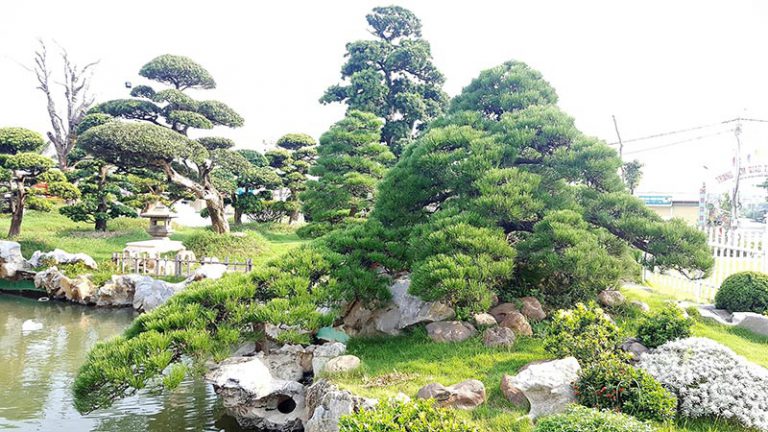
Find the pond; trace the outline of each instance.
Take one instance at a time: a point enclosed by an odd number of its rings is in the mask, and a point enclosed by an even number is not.
[[[172,392],[163,395],[139,394],[120,401],[111,408],[82,416],[73,408],[71,385],[90,348],[97,342],[121,333],[131,322],[135,314],[130,309],[100,309],[57,302],[42,302],[17,296],[0,294],[0,430],[31,431],[95,431],[128,432],[151,431],[162,432],[185,431],[240,431],[234,419],[224,415],[210,386],[199,380],[189,380]]]

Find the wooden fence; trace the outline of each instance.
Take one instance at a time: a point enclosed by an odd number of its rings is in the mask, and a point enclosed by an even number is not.
[[[239,261],[231,260],[228,256],[223,262],[216,259],[208,258],[197,259],[178,255],[174,257],[159,257],[155,255],[147,253],[134,253],[120,252],[112,254],[112,261],[115,263],[121,274],[132,273],[160,276],[165,276],[188,277],[194,274],[196,269],[205,264],[218,264],[225,265],[226,272],[249,272],[253,270],[253,260],[250,258],[244,261]]]
[[[713,301],[716,293],[723,280],[734,273],[744,271],[754,271],[768,273],[768,225],[762,230],[725,230],[717,227],[705,229],[708,241],[715,263],[712,273],[709,277],[701,279],[690,279],[675,271],[661,272],[657,269],[644,271],[644,278],[654,286],[662,291],[666,290],[680,298],[691,300],[701,303],[709,303]]]

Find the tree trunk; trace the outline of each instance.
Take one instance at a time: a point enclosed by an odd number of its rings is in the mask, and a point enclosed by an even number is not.
[[[26,195],[23,180],[16,179],[16,190],[13,194],[10,201],[12,217],[8,235],[9,239],[15,237],[21,234],[21,227],[23,219],[24,207],[26,199]]]
[[[197,198],[205,200],[212,226],[212,230],[217,233],[221,234],[230,232],[230,228],[224,210],[224,202],[220,194],[215,188],[207,177],[210,172],[201,173],[201,177],[205,180],[201,184],[176,172],[171,166],[169,162],[165,162],[160,165],[170,181],[187,189],[194,194]]]
[[[242,217],[243,213],[242,209],[235,207],[234,212],[234,224],[237,225],[242,225]]]
[[[102,232],[106,232],[107,230],[107,219],[99,218],[95,220],[95,231]]]
[[[288,220],[289,225],[294,223],[298,221],[299,210],[297,208],[296,210],[292,210],[289,216],[289,222]]]
[[[214,198],[209,195],[205,200],[212,226],[212,230],[217,233],[222,234],[230,232],[230,227],[225,215],[223,202],[217,194]]]

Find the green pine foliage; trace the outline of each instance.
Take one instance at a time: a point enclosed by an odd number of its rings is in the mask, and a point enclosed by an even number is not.
[[[578,303],[572,310],[560,310],[556,312],[548,329],[544,348],[554,356],[560,358],[570,356],[575,357],[583,366],[616,358],[620,358],[623,354],[618,350],[623,338],[620,330],[596,303],[592,302],[588,304]]]
[[[381,141],[381,133],[382,123],[374,114],[352,111],[343,119],[332,126],[320,139],[317,162],[309,172],[318,179],[307,181],[307,190],[301,194],[305,218],[312,224],[320,224],[316,227],[308,226],[302,230],[303,235],[311,236],[326,233],[331,225],[337,225],[347,219],[364,217],[372,210],[378,182],[384,175],[387,167],[393,162],[395,157]]]
[[[457,417],[456,413],[448,409],[437,407],[433,400],[417,400],[409,402],[385,401],[378,404],[375,408],[362,410],[342,417],[339,423],[339,432],[429,432],[433,431],[448,432],[478,432],[477,428],[471,426],[466,422]]]
[[[640,421],[628,415],[606,411],[601,411],[585,407],[574,405],[569,408],[567,412],[546,417],[539,421],[535,427],[534,432],[585,432],[589,431],[612,432],[652,432],[654,429],[651,425]]]

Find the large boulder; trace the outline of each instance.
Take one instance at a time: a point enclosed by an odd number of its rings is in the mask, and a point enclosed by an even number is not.
[[[768,336],[768,316],[750,312],[734,312],[732,318],[732,324],[749,330],[753,332],[764,336]]]
[[[19,271],[29,271],[32,267],[23,257],[21,251],[20,244],[16,242],[0,240],[0,279],[9,279],[14,280],[19,278]]]
[[[483,334],[483,342],[486,347],[513,347],[515,340],[515,333],[510,328],[498,326],[486,329]]]
[[[497,322],[501,323],[508,315],[512,313],[519,312],[517,305],[513,303],[502,303],[495,306],[489,310],[489,314],[495,318]]]
[[[258,357],[234,357],[224,361],[215,369],[207,374],[206,378],[213,386],[228,413],[235,418],[242,427],[269,431],[290,432],[304,430],[303,421],[307,416],[305,386],[295,381],[276,379],[272,377],[267,366]]]
[[[623,342],[621,346],[621,349],[626,352],[630,355],[632,361],[639,361],[644,354],[646,354],[651,351],[645,346],[641,343],[639,339],[635,338],[629,338]]]
[[[477,330],[470,324],[466,322],[454,321],[446,321],[444,322],[434,322],[427,325],[426,328],[429,337],[436,342],[460,342],[468,339],[478,333]]]
[[[205,279],[209,279],[213,280],[220,279],[225,274],[227,270],[227,266],[225,264],[215,263],[206,263],[197,268],[194,272],[187,280],[187,282],[199,281]]]
[[[184,289],[188,285],[184,282],[176,283],[171,283],[160,280],[154,279],[148,276],[143,276],[134,280],[134,287],[135,289],[132,304],[133,308],[138,311],[150,311],[158,307],[167,302],[170,297]]]
[[[311,372],[312,351],[300,345],[294,345],[286,344],[278,349],[272,350],[266,355],[261,351],[257,355],[269,369],[272,376],[279,379],[295,381],[301,381],[304,377],[305,373]]]
[[[581,368],[577,360],[573,357],[568,357],[563,359],[531,364],[521,369],[519,373],[513,377],[504,377],[503,384],[506,389],[505,394],[510,400],[512,394],[516,400],[521,400],[520,394],[525,395],[525,400],[530,407],[529,416],[534,419],[539,417],[557,413],[564,411],[568,405],[576,402],[576,398],[573,390],[572,385],[578,378]]]
[[[438,383],[433,383],[423,387],[417,392],[417,398],[422,399],[434,399],[437,404],[442,407],[454,408],[468,410],[474,409],[486,401],[486,392],[483,383],[477,380],[470,379],[451,386],[446,387]]]
[[[473,321],[477,327],[488,327],[497,326],[497,321],[491,314],[487,313],[481,313],[473,315]]]
[[[402,330],[415,324],[441,321],[452,319],[455,315],[455,311],[449,306],[440,302],[426,302],[408,293],[411,282],[410,275],[406,274],[394,280],[389,289],[391,296],[391,302],[383,307],[376,309],[370,309],[360,302],[353,303],[348,309],[344,318],[345,330],[352,335],[370,335],[379,334],[398,335]]]
[[[351,355],[343,355],[330,359],[325,365],[324,370],[329,373],[344,373],[352,371],[359,368],[361,365],[361,360],[357,356]]]
[[[49,297],[87,305],[96,303],[96,297],[97,289],[91,281],[88,275],[79,275],[74,278],[69,278],[54,266],[36,274],[34,280],[35,286],[39,289],[44,289]]]
[[[96,297],[96,302],[97,306],[104,306],[119,307],[132,306],[136,287],[136,282],[145,277],[137,274],[131,274],[127,275],[113,275],[110,280],[99,288]]]
[[[378,404],[378,400],[362,398],[347,391],[339,389],[325,380],[320,380],[308,388],[306,394],[306,403],[309,418],[305,424],[305,432],[339,432],[338,424],[341,417],[358,411],[362,409],[372,409]]]
[[[29,261],[29,262],[34,268],[43,265],[70,264],[81,263],[92,270],[96,270],[98,266],[95,260],[85,253],[69,253],[60,249],[55,249],[54,251],[48,252],[35,251]]]
[[[598,294],[597,298],[599,303],[604,306],[609,307],[616,307],[621,305],[625,303],[626,299],[622,293],[616,290],[603,290]]]
[[[504,319],[500,322],[500,326],[510,328],[516,335],[525,336],[532,336],[533,334],[532,328],[530,324],[524,315],[519,312],[515,311],[506,315]]]

